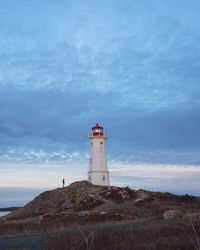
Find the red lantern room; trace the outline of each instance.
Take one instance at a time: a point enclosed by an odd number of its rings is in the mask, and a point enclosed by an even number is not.
[[[92,127],[92,136],[103,136],[103,127],[99,126],[97,122],[96,126]]]

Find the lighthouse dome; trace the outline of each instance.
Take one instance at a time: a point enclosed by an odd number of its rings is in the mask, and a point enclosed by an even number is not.
[[[97,122],[96,125],[97,126],[92,127],[92,135],[95,136],[103,136],[103,127],[99,126]]]

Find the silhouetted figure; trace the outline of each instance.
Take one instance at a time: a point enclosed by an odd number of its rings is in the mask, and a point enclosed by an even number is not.
[[[63,189],[65,185],[65,179],[63,179]]]

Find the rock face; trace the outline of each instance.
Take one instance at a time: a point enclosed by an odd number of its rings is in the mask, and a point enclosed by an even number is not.
[[[183,216],[183,212],[182,211],[177,209],[178,210],[166,210],[163,214],[164,219],[169,219],[178,218]]]

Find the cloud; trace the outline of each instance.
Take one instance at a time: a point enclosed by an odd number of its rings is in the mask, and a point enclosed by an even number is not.
[[[22,163],[0,163],[1,172],[0,181],[1,184],[0,187],[11,188],[17,187],[22,188],[26,187],[32,189],[42,189],[46,188],[50,189],[60,187],[62,184],[62,179],[65,178],[66,182],[65,182],[67,186],[72,182],[84,179],[87,179],[88,164],[83,162],[79,162],[75,163],[75,162],[66,161],[65,163],[58,163],[52,162],[40,164]]]
[[[155,191],[169,192],[181,194],[185,194],[187,193],[200,196],[199,189],[200,166],[184,165],[177,165],[141,164],[127,164],[116,162],[110,164],[110,173],[112,185],[130,186],[135,189],[145,189]]]
[[[85,160],[85,156],[89,151],[89,146],[87,134],[94,123],[99,121],[107,129],[108,137],[107,145],[108,159],[123,161],[175,164],[199,164],[199,105],[199,62],[200,48],[198,43],[199,29],[198,1],[189,4],[183,0],[181,11],[178,1],[161,3],[157,1],[117,1],[94,1],[76,2],[62,1],[57,2],[47,1],[30,3],[22,0],[16,4],[11,1],[6,1],[0,11],[2,24],[0,59],[0,161],[31,162],[59,161],[74,159],[74,161]],[[80,157],[70,157],[77,151]]]
[[[19,90],[17,86],[12,88],[2,88],[0,101],[1,109],[0,120],[1,152],[0,159],[4,161],[8,158],[15,160],[20,159],[23,161],[30,160],[42,162],[46,160],[60,159],[77,152],[82,156],[89,152],[89,144],[87,136],[91,126],[96,122],[100,121],[107,130],[108,138],[108,154],[110,159],[118,157],[117,159],[142,161],[146,161],[155,162],[156,160],[161,163],[174,163],[177,161],[187,164],[199,164],[199,156],[198,152],[199,148],[199,108],[187,105],[151,112],[147,110],[129,105],[121,105],[118,98],[118,94],[114,91],[103,93],[99,91],[90,89],[80,90],[75,93],[72,89],[65,92],[53,89],[27,90]]]

